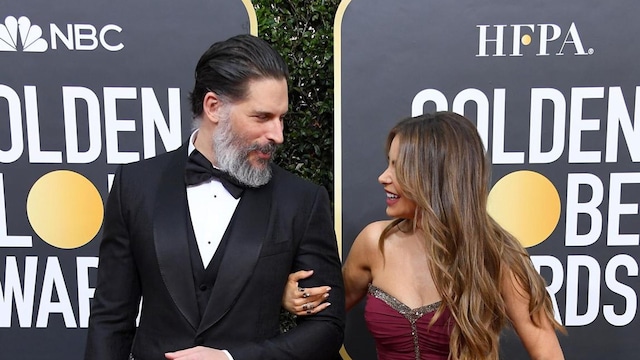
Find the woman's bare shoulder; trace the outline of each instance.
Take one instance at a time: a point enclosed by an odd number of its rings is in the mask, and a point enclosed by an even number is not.
[[[379,248],[379,240],[381,235],[384,230],[392,221],[376,221],[371,223],[370,223],[363,228],[354,241],[346,259],[345,263],[349,269],[360,267],[370,269],[378,262],[381,254]]]
[[[373,246],[377,248],[378,241],[381,235],[384,230],[393,220],[382,220],[370,223],[363,228],[357,237],[355,242],[359,242],[368,247]]]
[[[368,237],[372,236],[376,238],[380,238],[379,237],[386,227],[390,224],[391,224],[392,220],[382,220],[378,221],[375,221],[370,223],[364,227],[360,234]]]

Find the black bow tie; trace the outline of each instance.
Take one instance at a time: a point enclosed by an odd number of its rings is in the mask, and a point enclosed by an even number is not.
[[[197,185],[214,178],[218,179],[230,194],[237,200],[242,194],[246,186],[245,186],[228,173],[213,167],[210,161],[203,156],[198,150],[194,150],[189,156],[185,168],[185,181],[187,185]]]

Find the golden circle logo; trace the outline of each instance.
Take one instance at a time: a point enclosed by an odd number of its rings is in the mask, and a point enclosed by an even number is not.
[[[516,237],[524,247],[532,247],[542,242],[548,238],[556,227],[559,221],[561,210],[560,198],[556,188],[547,178],[536,172],[523,170],[511,173],[505,176],[496,183],[491,190],[488,201],[488,212],[500,225]]]
[[[64,249],[73,249],[84,245],[92,240],[100,229],[104,216],[102,199],[97,189],[87,178],[75,172],[66,170],[57,170],[49,173],[41,177],[32,187],[27,197],[27,215],[33,229],[40,238],[52,246]]]
[[[530,44],[531,44],[532,39],[530,35],[526,34],[521,37],[521,43],[526,46]]]

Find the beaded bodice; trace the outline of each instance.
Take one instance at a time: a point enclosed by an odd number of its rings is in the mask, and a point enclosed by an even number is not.
[[[379,360],[404,360],[447,359],[449,351],[450,314],[446,308],[434,324],[428,325],[440,305],[440,301],[413,309],[403,303],[375,285],[369,284],[367,303],[365,310],[365,318],[368,327],[376,341],[376,347]]]

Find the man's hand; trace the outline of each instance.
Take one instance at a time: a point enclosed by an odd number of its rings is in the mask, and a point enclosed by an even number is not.
[[[226,353],[221,350],[200,346],[182,350],[174,352],[166,353],[165,354],[166,359],[173,360],[230,360]]]

